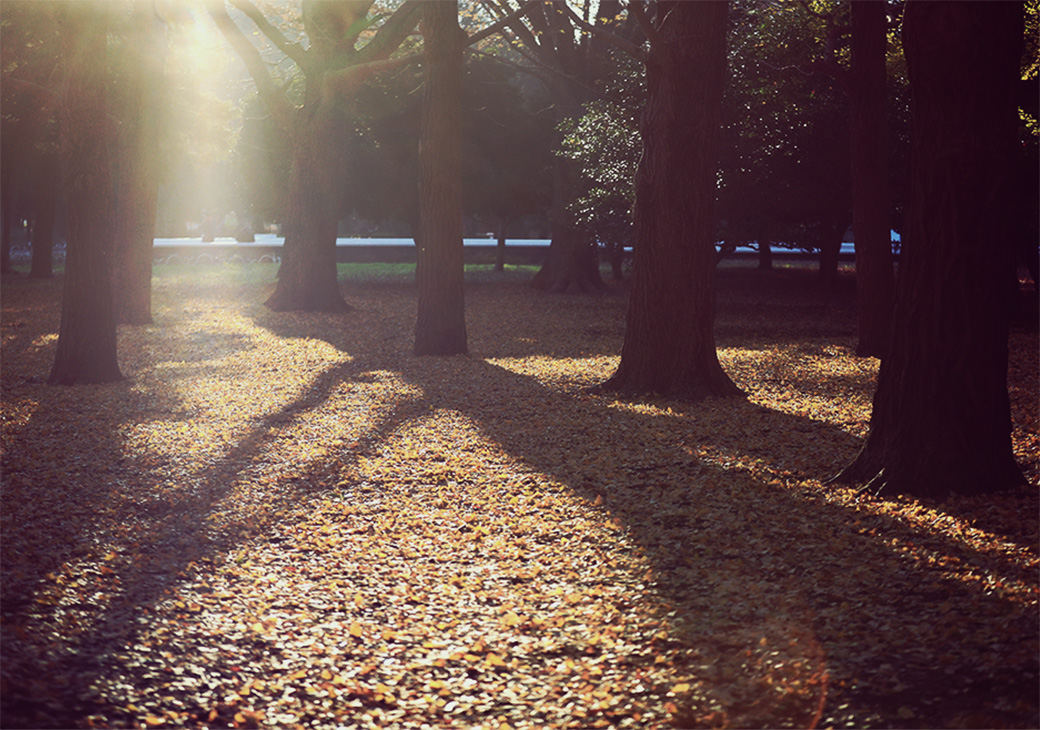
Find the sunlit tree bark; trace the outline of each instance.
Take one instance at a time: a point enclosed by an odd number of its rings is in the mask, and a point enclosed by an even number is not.
[[[110,153],[111,125],[107,108],[107,3],[85,1],[63,4],[60,14],[67,70],[67,91],[62,113],[62,139],[69,226],[60,330],[55,361],[49,377],[51,384],[98,383],[119,380],[121,376],[117,361],[116,325],[113,308],[111,270],[111,164]]]
[[[418,309],[414,350],[417,355],[452,355],[466,352],[467,343],[464,314],[461,162],[460,158],[462,121],[461,90],[463,51],[466,36],[458,26],[456,2],[426,2],[421,27],[424,39],[425,63],[425,80],[420,147],[420,235],[417,267]]]
[[[979,494],[1011,487],[1024,481],[1012,454],[1010,406],[1007,385],[1010,294],[1007,283],[1015,262],[1012,240],[1014,185],[1013,163],[1017,136],[1016,92],[1023,27],[1021,2],[909,2],[906,11],[903,37],[912,93],[910,200],[895,312],[892,345],[881,365],[868,439],[860,455],[837,479],[867,483],[868,489],[933,497],[953,492]]]
[[[152,249],[155,230],[160,175],[159,152],[166,47],[165,28],[157,16],[150,0],[135,0],[124,41],[121,75],[123,83],[122,107],[120,111],[119,158],[116,210],[114,273],[114,292],[117,322],[141,326],[152,321],[151,306]]]
[[[689,399],[738,394],[739,390],[723,371],[717,357],[713,329],[715,313],[715,200],[722,91],[725,83],[727,2],[659,2],[646,70],[648,97],[642,124],[643,152],[637,175],[635,214],[635,273],[620,364],[614,375],[600,387],[627,393],[651,393]]]

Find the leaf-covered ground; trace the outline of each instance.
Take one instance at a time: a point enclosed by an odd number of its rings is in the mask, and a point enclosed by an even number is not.
[[[273,266],[163,271],[155,280],[155,325],[120,330],[122,384],[69,388],[44,386],[57,338],[59,283],[4,278],[2,330],[2,724],[6,727],[270,727],[285,728],[1038,727],[1038,339],[1035,324],[1016,327],[1011,339],[1015,453],[1034,486],[994,498],[927,503],[901,498],[875,500],[821,482],[853,457],[865,433],[878,361],[853,357],[854,311],[849,291],[820,295],[807,272],[722,271],[718,335],[721,359],[749,399],[702,402],[627,401],[584,391],[613,371],[623,334],[625,295],[551,296],[487,275],[467,288],[470,357],[416,359],[410,354],[416,297],[409,283],[349,283],[354,312],[343,315],[270,313],[259,304],[271,287]]]

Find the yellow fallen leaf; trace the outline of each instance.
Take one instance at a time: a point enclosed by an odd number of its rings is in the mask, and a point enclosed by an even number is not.
[[[691,685],[687,683],[679,683],[672,688],[672,692],[679,694],[683,694],[689,692],[691,688]]]
[[[350,625],[349,630],[350,635],[360,639],[363,635],[363,628],[359,622],[355,621]]]

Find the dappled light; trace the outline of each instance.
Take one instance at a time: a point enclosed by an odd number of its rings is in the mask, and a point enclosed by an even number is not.
[[[817,299],[818,315],[790,316],[809,297],[798,274],[732,273],[721,287],[720,329],[742,326],[719,356],[748,397],[687,404],[657,399],[623,400],[587,392],[616,366],[626,299],[617,292],[556,306],[521,284],[469,284],[471,356],[423,359],[410,356],[411,285],[361,286],[348,314],[272,313],[257,303],[271,286],[270,266],[160,271],[155,288],[155,326],[121,330],[123,383],[71,390],[45,387],[38,376],[57,320],[52,284],[17,282],[4,287],[3,532],[5,718],[31,726],[420,727],[814,727],[1027,726],[1035,720],[1037,563],[1034,491],[932,504],[904,498],[877,500],[822,483],[862,444],[877,361],[854,357],[848,301]],[[1017,330],[1013,339],[1016,447],[1023,468],[1036,479],[1037,332]],[[790,289],[748,329],[736,317],[754,302],[759,281]]]

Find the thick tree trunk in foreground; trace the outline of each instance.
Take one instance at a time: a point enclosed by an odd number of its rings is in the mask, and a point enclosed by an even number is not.
[[[693,399],[709,396],[735,395],[740,392],[719,365],[713,331],[715,311],[715,278],[714,213],[721,99],[725,80],[727,3],[723,2],[658,2],[658,41],[652,45],[647,65],[648,98],[642,123],[643,151],[637,175],[635,214],[635,273],[619,370],[601,388],[626,393],[649,393]]]
[[[422,27],[426,61],[419,162],[420,166],[420,195],[421,235],[417,264],[418,310],[414,349],[416,355],[456,355],[468,351],[464,312],[464,285],[461,165],[461,88],[464,34],[457,24],[457,2],[430,2],[424,5]]]
[[[152,323],[151,304],[152,253],[156,221],[160,171],[158,155],[161,123],[166,42],[163,28],[150,3],[135,2],[130,35],[127,40],[126,109],[122,110],[123,122],[120,143],[120,176],[118,185],[116,219],[116,241],[114,265],[114,292],[117,322],[134,326]]]
[[[110,124],[106,107],[107,63],[107,9],[104,2],[75,2],[62,5],[63,34],[68,72],[68,89],[62,116],[62,127],[69,229],[60,330],[55,360],[48,382],[54,384],[98,383],[122,379],[117,362],[116,325],[113,308],[111,270],[111,193]]]
[[[49,278],[53,276],[53,247],[59,192],[61,184],[59,155],[55,152],[40,155],[38,167],[39,182],[37,186],[32,237],[32,253],[30,278]]]
[[[837,479],[868,482],[868,489],[933,497],[956,493],[980,494],[1015,486],[1025,481],[1012,456],[1010,407],[1007,389],[1009,297],[1007,282],[1014,263],[1008,226],[1013,217],[1013,165],[1018,128],[1015,96],[1023,28],[1020,2],[911,2],[907,6],[903,35],[912,92],[911,164],[908,227],[900,271],[891,349],[882,360],[868,440],[858,458]]]
[[[852,66],[850,96],[851,164],[855,240],[859,338],[856,352],[860,355],[881,357],[888,342],[893,302],[894,278],[889,220],[888,157],[886,123],[886,13],[884,0],[861,0],[852,4]]]
[[[311,102],[316,108],[305,107],[297,112],[298,121],[293,130],[293,159],[289,185],[283,256],[276,289],[265,305],[276,311],[346,311],[350,309],[341,294],[337,277],[336,258],[336,243],[345,161],[339,153],[343,121],[321,101]]]

